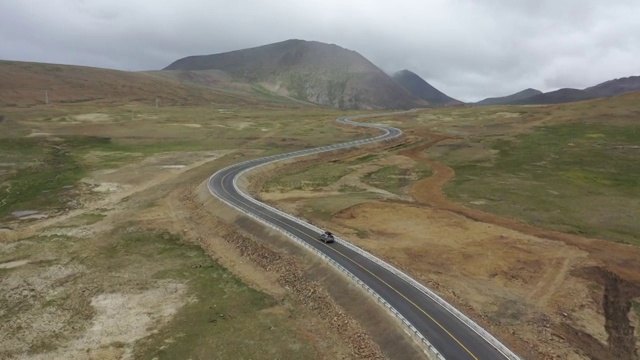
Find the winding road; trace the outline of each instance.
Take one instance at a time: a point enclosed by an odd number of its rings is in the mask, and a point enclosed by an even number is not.
[[[375,128],[381,130],[382,134],[376,137],[250,160],[221,169],[209,178],[208,187],[211,193],[229,205],[259,221],[283,232],[291,238],[307,247],[356,280],[405,323],[406,327],[424,344],[428,356],[435,359],[462,360],[470,359],[477,360],[521,359],[500,342],[450,305],[426,288],[397,269],[372,255],[340,238],[334,243],[326,244],[316,240],[322,230],[314,226],[252,198],[238,188],[237,181],[245,172],[276,161],[353,147],[392,139],[401,135],[403,131],[389,126],[351,121],[361,117],[337,118],[338,122],[357,126]]]

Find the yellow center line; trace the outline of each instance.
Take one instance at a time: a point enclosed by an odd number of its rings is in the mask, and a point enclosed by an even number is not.
[[[393,286],[389,284],[378,276],[362,265],[333,247],[327,246],[329,248],[334,251],[338,253],[346,259],[350,261],[377,279],[395,292],[416,308],[430,319],[448,335],[459,345],[471,356],[476,360],[479,359],[466,347],[452,334],[436,320],[429,314],[423,309],[407,297]]]
[[[385,281],[368,269],[362,265],[335,248],[324,244],[328,248],[339,254],[346,259],[365,271],[399,295],[421,312],[440,328],[475,360],[480,360],[452,334],[443,326],[422,308],[394,287]],[[315,238],[295,228],[284,222],[283,222],[267,213],[260,211],[263,209],[253,209],[261,214],[283,225],[289,229],[294,229],[310,239],[316,241]],[[231,195],[224,185],[225,178],[231,174],[227,173],[222,179],[221,184],[224,191],[229,195]],[[242,203],[250,207],[257,204],[249,204],[239,199],[235,199]]]

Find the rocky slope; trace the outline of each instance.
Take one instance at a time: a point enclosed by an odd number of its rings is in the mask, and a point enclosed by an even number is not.
[[[310,41],[296,40],[285,41],[253,48],[211,55],[191,56],[180,59],[169,65],[163,70],[178,71],[201,71],[220,70],[230,75],[236,80],[258,85],[277,94],[322,105],[326,105],[338,108],[349,109],[411,108],[428,105],[425,101],[415,98],[395,82],[381,70],[357,52],[345,49],[336,45]]]
[[[410,93],[416,97],[426,101],[433,105],[440,106],[455,106],[462,105],[463,103],[446,95],[431,85],[426,81],[416,74],[406,69],[397,72],[392,75],[392,79]]]
[[[616,79],[604,82],[595,86],[584,89],[584,91],[594,97],[607,97],[614,96],[629,92],[636,91],[640,91],[640,76],[631,76],[629,77]]]

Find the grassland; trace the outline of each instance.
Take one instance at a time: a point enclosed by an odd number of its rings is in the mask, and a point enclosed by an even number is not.
[[[430,176],[432,173],[431,169],[418,163],[417,165],[409,169],[404,169],[397,166],[385,166],[373,172],[369,173],[363,177],[363,182],[375,187],[380,188],[395,194],[400,195],[404,194],[407,187],[413,182]]]
[[[341,112],[312,108],[285,108],[275,104],[245,109],[233,103],[227,106],[155,107],[141,104],[107,105],[95,103],[3,108],[4,119],[0,124],[0,236],[8,234],[11,242],[0,242],[0,306],[1,334],[0,357],[9,359],[28,355],[34,358],[88,356],[110,359],[125,356],[146,359],[218,358],[223,359],[250,358],[260,359],[289,358],[310,359],[344,353],[323,339],[308,336],[310,315],[283,300],[248,286],[197,247],[185,243],[181,237],[185,223],[175,223],[178,232],[167,232],[177,214],[165,208],[164,199],[172,190],[183,189],[181,173],[227,155],[223,163],[363,137],[358,131],[329,126]],[[197,184],[209,174],[205,172],[191,180]]]
[[[636,148],[640,142],[640,125],[620,128],[598,124],[571,123],[541,127],[531,134],[521,135],[512,140],[493,140],[488,145],[498,153],[490,162],[472,163],[455,167],[458,176],[445,190],[453,198],[466,203],[482,203],[482,207],[498,214],[517,217],[535,225],[541,225],[566,232],[610,239],[640,245],[638,235],[640,228],[635,220],[640,212],[638,201],[640,197],[640,152]]]
[[[525,358],[617,358],[606,349],[607,340],[630,332],[627,322],[609,318],[605,328],[603,317],[630,304],[621,294],[638,294],[640,249],[618,243],[640,246],[640,180],[640,93],[611,98],[564,105],[433,109],[370,120],[402,128],[409,142],[385,152],[358,157],[328,158],[323,163],[305,169],[285,167],[265,184],[261,197],[286,211],[305,217],[318,226],[329,229],[403,269],[440,291],[446,299],[476,313],[479,322],[504,339],[511,338],[510,345]],[[597,276],[580,275],[596,268],[612,275],[624,290],[608,291]],[[631,302],[630,322],[637,328],[638,298]],[[637,331],[623,340],[640,344]]]
[[[336,127],[321,126],[333,121],[338,113],[330,110],[298,109],[223,109],[208,107],[179,107],[157,108],[140,105],[116,107],[88,107],[80,105],[63,107],[20,109],[5,112],[7,120],[0,125],[4,131],[0,135],[0,219],[15,211],[35,209],[51,211],[63,208],[74,198],[81,179],[92,171],[123,166],[156,154],[174,152],[233,150],[239,149],[267,154],[299,149],[315,145],[330,143],[335,140],[347,140],[358,136],[357,132],[341,131]]]
[[[490,212],[523,220],[530,224],[571,233],[640,245],[640,229],[636,220],[640,214],[640,113],[635,94],[617,98],[547,107],[499,107],[492,110],[484,109],[473,120],[471,111],[446,111],[434,116],[430,114],[419,121],[458,138],[427,150],[429,156],[450,166],[455,170],[456,176],[445,188],[446,194],[457,201]]]
[[[328,354],[318,347],[317,337],[309,335],[302,312],[264,292],[249,288],[198,249],[183,242],[186,222],[163,199],[184,184],[179,180],[202,165],[216,161],[217,166],[254,157],[364,137],[360,130],[329,125],[343,112],[281,103],[235,102],[233,96],[206,105],[155,107],[132,101],[115,104],[86,102],[3,108],[0,128],[0,234],[29,234],[0,245],[0,274],[4,288],[0,314],[3,334],[13,334],[0,358],[20,355],[68,357],[75,352],[100,356],[129,354],[137,358],[203,358],[215,353],[220,358],[315,358]],[[416,273],[436,280],[494,319],[500,319],[500,312],[494,310],[496,291],[507,301],[516,297],[518,305],[536,301],[521,317],[568,312],[589,320],[599,316],[591,302],[573,312],[546,304],[586,298],[579,283],[566,274],[584,255],[556,244],[541,241],[534,246],[503,229],[490,229],[466,220],[428,212],[409,196],[408,189],[417,181],[434,175],[428,164],[406,154],[413,146],[443,135],[449,138],[426,149],[425,156],[454,168],[456,176],[445,188],[448,198],[470,207],[548,228],[638,245],[640,210],[639,126],[640,110],[637,94],[615,98],[558,106],[437,109],[373,120],[401,127],[414,144],[405,144],[386,152],[332,160],[317,166],[282,173],[267,181],[265,189],[277,199],[294,190],[283,206],[323,225],[342,227],[340,233]],[[153,328],[155,333],[131,332],[113,338],[107,345],[97,343],[93,325],[114,331]],[[12,213],[28,209],[49,218],[41,220]],[[508,319],[517,334],[530,332]],[[602,338],[601,325],[586,328]],[[541,347],[555,346],[533,337]],[[196,174],[200,182],[209,173]],[[146,321],[139,309],[148,309]],[[129,310],[124,303],[139,304]],[[172,223],[173,231],[161,228]],[[495,237],[483,238],[489,231]]]
[[[100,349],[104,357],[105,352],[123,355],[128,352],[140,359],[162,358],[167,359],[206,358],[212,354],[221,359],[283,357],[314,358],[316,353],[283,314],[288,312],[273,297],[248,287],[214,261],[197,246],[185,245],[176,234],[145,230],[131,223],[99,238],[100,245],[91,239],[52,235],[25,239],[13,248],[3,246],[0,264],[12,259],[31,259],[31,263],[16,269],[0,269],[3,280],[2,321],[3,345],[0,356],[8,360],[26,349],[25,339],[37,338],[37,342],[29,345],[28,352],[38,358],[41,352],[58,358],[80,356],[86,351]],[[56,320],[57,326],[41,334],[37,329],[45,329],[52,318]],[[151,335],[146,329],[163,325],[160,332]],[[79,339],[64,345],[68,340]],[[125,334],[133,338],[121,338]]]

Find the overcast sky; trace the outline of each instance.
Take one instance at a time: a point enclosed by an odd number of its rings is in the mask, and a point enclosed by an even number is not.
[[[360,53],[387,72],[410,69],[450,96],[466,101],[510,94],[531,87],[544,91],[567,87],[582,88],[615,78],[640,74],[640,0],[325,0],[319,1],[287,0],[0,0],[0,59],[86,65],[125,70],[147,70],[160,69],[177,59],[185,56],[217,53],[262,45],[294,38],[333,43]]]

